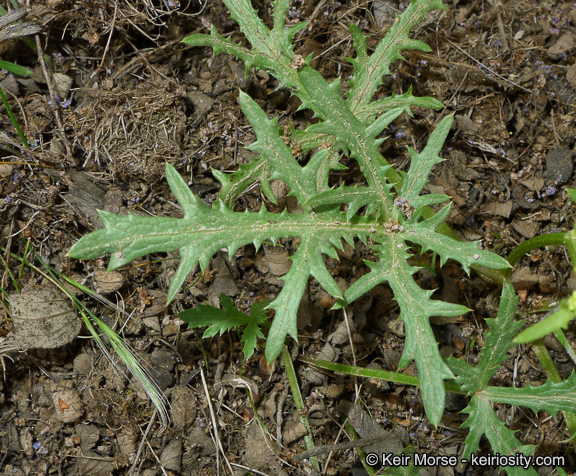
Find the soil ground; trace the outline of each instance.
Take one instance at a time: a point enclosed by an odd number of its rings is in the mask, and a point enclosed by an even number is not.
[[[9,253],[34,261],[31,250],[55,269],[105,296],[118,307],[111,309],[86,295],[80,296],[95,314],[120,332],[147,364],[171,403],[171,424],[164,429],[142,389],[118,373],[91,338],[74,340],[55,350],[14,349],[13,311],[3,295],[3,376],[0,380],[0,472],[12,475],[230,474],[314,474],[304,453],[303,433],[282,364],[266,365],[262,350],[245,362],[236,332],[205,340],[178,321],[178,312],[202,303],[216,305],[223,292],[245,311],[254,300],[271,299],[278,294],[294,243],[285,240],[283,252],[245,247],[230,260],[224,252],[214,258],[207,273],[191,275],[186,289],[166,308],[166,290],[177,265],[177,256],[151,255],[137,260],[111,277],[104,273],[108,258],[78,262],[65,254],[79,238],[102,225],[95,210],[182,217],[164,178],[164,165],[172,163],[201,198],[210,204],[220,192],[211,169],[231,172],[254,156],[243,148],[255,138],[237,103],[238,91],[244,89],[282,123],[302,123],[310,119],[276,80],[260,70],[244,74],[244,64],[231,57],[180,43],[186,34],[209,31],[210,24],[236,42],[243,40],[221,1],[156,2],[46,0],[32,3],[27,20],[42,27],[38,43],[50,62],[43,69],[35,52],[20,38],[0,44],[1,58],[32,68],[35,74],[26,80],[4,73],[1,85],[32,149],[24,149],[6,113],[0,116],[0,245],[5,248],[1,286],[9,293],[15,292],[8,270],[29,290],[47,286],[37,271],[21,266]],[[414,110],[414,118],[398,118],[381,152],[400,169],[408,168],[407,145],[421,151],[432,128],[447,113],[455,113],[455,123],[441,155],[448,160],[435,169],[428,189],[450,195],[454,204],[449,224],[467,240],[482,240],[486,248],[505,256],[520,243],[541,233],[570,231],[575,210],[564,189],[576,186],[573,176],[576,104],[576,6],[566,1],[452,0],[448,10],[433,13],[412,35],[431,45],[431,53],[406,52],[406,61],[397,61],[381,92],[406,92],[411,85],[416,96],[432,96],[446,104],[446,111]],[[325,474],[364,474],[354,448],[325,447],[349,440],[342,415],[356,421],[365,438],[384,436],[389,445],[412,445],[418,453],[460,455],[466,436],[462,401],[450,401],[438,429],[427,423],[418,392],[408,387],[321,373],[295,360],[315,445],[327,450],[319,455]],[[330,311],[332,299],[311,279],[300,310],[308,319],[292,355],[316,356],[329,345],[334,360],[396,371],[403,346],[403,331],[390,290],[381,285],[346,311],[355,329],[353,353],[341,311]],[[352,70],[344,58],[354,56],[348,25],[355,23],[368,35],[373,48],[392,22],[382,1],[294,1],[289,20],[310,22],[295,41],[297,54],[314,56],[313,65],[327,78],[347,78]],[[417,280],[446,300],[464,304],[475,310],[456,322],[433,322],[442,351],[460,356],[468,350],[463,334],[481,343],[486,319],[496,314],[499,286],[449,263],[434,273],[422,271]],[[568,256],[560,246],[531,252],[514,269],[514,283],[522,298],[518,316],[535,322],[546,303],[557,301],[576,287]],[[576,468],[576,456],[563,420],[502,405],[497,412],[525,444],[535,444],[537,454],[565,456],[567,470]],[[546,380],[532,348],[517,348],[494,380],[499,385],[537,384]],[[346,283],[365,270],[363,249],[345,249],[331,271]],[[575,367],[554,339],[544,340],[562,377],[567,377]],[[255,187],[236,202],[237,209],[259,209],[263,194]],[[431,467],[427,474],[497,474],[498,470]],[[270,22],[270,2],[254,0],[265,22]],[[281,206],[291,207],[285,188],[275,183]],[[359,400],[367,413],[348,414],[352,402]],[[565,333],[574,345],[574,328]],[[348,179],[359,172],[351,166]],[[215,448],[220,444],[227,462]]]

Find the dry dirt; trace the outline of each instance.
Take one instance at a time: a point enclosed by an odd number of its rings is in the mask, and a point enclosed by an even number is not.
[[[230,474],[314,474],[304,453],[303,435],[282,364],[266,365],[262,349],[248,361],[243,360],[236,332],[204,341],[176,318],[179,312],[200,303],[217,304],[220,293],[228,294],[243,311],[254,301],[276,297],[295,242],[282,241],[283,249],[243,247],[230,261],[223,252],[214,258],[207,274],[190,276],[188,286],[168,308],[163,304],[178,256],[154,255],[137,260],[111,277],[102,274],[108,258],[77,262],[65,254],[80,237],[101,226],[96,209],[164,216],[182,216],[163,177],[164,164],[173,164],[201,198],[211,204],[220,189],[210,170],[232,171],[253,156],[243,148],[255,139],[237,104],[238,89],[245,90],[282,123],[303,123],[311,118],[272,76],[257,70],[244,77],[244,65],[231,57],[181,44],[182,37],[194,32],[207,32],[210,23],[237,43],[243,39],[220,0],[174,2],[119,0],[42,0],[34,3],[26,20],[40,26],[39,46],[50,61],[43,69],[36,52],[21,39],[1,43],[0,57],[34,69],[34,77],[23,79],[2,72],[1,85],[32,149],[24,149],[6,113],[0,116],[0,240],[3,261],[0,286],[9,294],[15,291],[9,272],[27,289],[46,285],[38,271],[22,266],[10,253],[34,261],[31,250],[60,272],[104,295],[122,311],[115,311],[84,294],[80,296],[95,314],[118,330],[148,364],[171,403],[171,424],[163,429],[142,389],[118,373],[91,339],[76,339],[55,350],[18,349],[14,342],[14,318],[27,312],[15,312],[3,293],[4,318],[1,323],[3,366],[0,381],[0,473],[8,475],[83,475]],[[429,189],[450,195],[454,204],[449,224],[467,240],[483,240],[486,247],[505,256],[518,244],[541,233],[570,231],[575,217],[564,188],[576,186],[573,176],[576,104],[576,6],[565,1],[452,0],[447,11],[433,13],[414,33],[433,48],[431,53],[406,52],[406,62],[397,62],[380,93],[405,92],[412,84],[415,95],[436,97],[446,105],[447,111],[414,110],[414,118],[398,118],[381,152],[400,169],[408,168],[407,145],[421,150],[433,126],[447,113],[455,113],[455,123],[441,155],[448,160],[435,170]],[[296,360],[303,398],[326,474],[364,474],[353,447],[324,447],[348,441],[345,416],[362,438],[377,438],[374,451],[397,451],[409,444],[422,453],[460,455],[466,435],[462,399],[450,399],[440,427],[428,424],[418,392],[413,388],[319,372]],[[348,25],[355,22],[368,36],[373,48],[391,22],[380,3],[357,0],[294,1],[289,20],[310,22],[296,40],[296,53],[316,55],[313,64],[327,78],[348,77],[352,68],[343,58],[354,56]],[[433,322],[442,351],[458,356],[470,351],[463,334],[482,344],[486,317],[494,317],[500,290],[495,284],[449,263],[442,268],[427,262],[417,280],[442,298],[475,309],[457,322]],[[379,286],[348,309],[358,365],[395,370],[403,348],[403,331],[389,287]],[[567,295],[576,285],[564,248],[551,246],[531,253],[515,267],[514,280],[522,301],[518,316],[537,321],[542,305]],[[353,356],[341,311],[330,311],[331,298],[311,279],[301,309],[300,347],[293,346],[291,355],[318,356],[350,364]],[[566,471],[576,467],[576,456],[563,420],[501,405],[497,411],[525,444],[535,444],[537,454],[566,456]],[[496,385],[539,383],[546,379],[530,346],[516,349],[494,380]],[[346,284],[365,271],[366,250],[347,248],[329,270]],[[567,377],[575,368],[554,339],[545,340],[561,376]],[[264,197],[256,187],[235,203],[236,209],[258,209]],[[428,474],[481,474],[459,468],[428,468]],[[293,207],[282,183],[275,184],[281,207]],[[266,22],[270,21],[269,1],[254,0]],[[334,175],[334,182],[353,180],[359,171],[351,165],[345,176]],[[358,399],[366,412],[350,405]],[[214,446],[220,444],[228,463]],[[566,334],[574,342],[574,328]]]

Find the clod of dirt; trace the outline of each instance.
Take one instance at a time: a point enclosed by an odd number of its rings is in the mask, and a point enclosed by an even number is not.
[[[511,282],[516,290],[522,289],[525,290],[529,290],[537,284],[539,283],[539,277],[537,274],[533,274],[528,266],[525,266],[518,269],[513,272],[511,278]]]
[[[547,153],[546,162],[546,176],[549,180],[553,180],[559,184],[567,182],[572,177],[574,165],[573,162],[573,158],[574,152],[569,149],[561,147],[553,148]]]
[[[85,453],[91,450],[95,446],[98,441],[100,436],[99,431],[96,425],[91,424],[85,425],[87,424],[78,423],[75,427],[76,434],[80,441],[80,446],[81,450]]]
[[[266,245],[264,246],[265,254],[265,259],[269,269],[270,273],[275,276],[282,276],[286,274],[290,269],[292,263],[288,257],[288,251],[281,247]]]
[[[282,468],[278,462],[277,452],[280,452],[273,440],[268,440],[262,428],[257,424],[253,424],[246,430],[246,450],[244,458],[245,465],[258,470],[265,469],[268,474],[274,474],[278,476],[283,476],[287,474]]]
[[[82,416],[84,412],[83,405],[80,396],[76,390],[70,389],[64,389],[52,392],[52,399],[58,420],[64,423],[70,423],[76,420]]]
[[[211,305],[215,307],[219,307],[220,296],[223,294],[230,297],[240,295],[240,291],[230,270],[224,259],[219,255],[213,260],[212,269],[216,272],[215,274],[214,281],[212,282],[208,291],[208,298]]]
[[[547,50],[547,56],[553,59],[559,59],[562,54],[568,54],[576,45],[576,40],[573,34],[567,33],[560,37],[556,43]]]
[[[512,224],[513,228],[524,237],[528,239],[532,238],[537,234],[538,230],[538,225],[532,221],[522,220],[515,220]]]
[[[529,190],[521,184],[517,183],[512,190],[512,196],[514,200],[515,204],[519,206],[524,209],[531,210],[535,210],[541,207],[541,203],[533,198],[533,192]],[[509,218],[510,213],[507,215],[500,215]]]
[[[400,319],[397,319],[390,321],[387,326],[389,331],[391,332],[395,335],[402,338],[405,337],[405,324],[404,322],[399,320]]]
[[[373,419],[357,405],[353,405],[348,414],[348,421],[362,439],[382,438],[382,439],[367,445],[363,448],[366,453],[374,453],[378,454],[389,453],[401,453],[407,442],[407,435],[401,435],[386,431]]]
[[[322,395],[326,398],[334,399],[340,397],[343,393],[345,389],[345,385],[341,384],[337,384],[333,385],[321,386],[315,388],[315,391]]]
[[[174,439],[168,443],[162,452],[160,459],[163,467],[168,470],[175,471],[179,472],[181,470],[182,456],[182,440],[178,439]]]
[[[174,427],[176,432],[181,432],[185,430],[187,426],[193,423],[196,416],[195,396],[193,391],[187,387],[176,387],[172,393],[171,410],[172,421],[174,422]]]
[[[94,363],[92,357],[84,353],[79,355],[75,358],[73,362],[73,366],[75,373],[82,375],[89,375],[91,371],[92,371],[94,367]]]
[[[288,421],[285,426],[283,430],[283,444],[288,445],[307,435],[308,431],[304,424],[299,421]]]
[[[569,67],[566,75],[566,79],[572,88],[576,88],[576,63]]]
[[[187,91],[187,97],[192,104],[195,111],[194,120],[191,126],[193,128],[200,124],[206,115],[210,111],[215,101],[205,94],[199,91]]]
[[[157,290],[151,289],[153,290],[146,290],[148,295],[149,301],[146,305],[150,304],[151,305],[144,310],[144,317],[149,318],[157,315],[164,311],[167,305],[167,295],[164,291]]]
[[[373,14],[377,24],[382,27],[383,26],[395,18],[398,7],[398,2],[394,0],[377,0],[373,2]]]
[[[491,202],[481,206],[481,212],[489,215],[496,216],[500,216],[508,219],[512,211],[512,205],[511,201],[508,201],[504,203],[495,202]]]
[[[8,91],[11,94],[17,97],[19,96],[19,88],[18,83],[15,78],[13,74],[9,74],[4,80],[0,82],[0,86],[4,91]]]
[[[118,434],[117,439],[118,446],[122,454],[126,456],[136,453],[137,447],[136,443],[138,436],[135,432],[127,428],[123,428]]]
[[[167,372],[171,372],[174,367],[176,362],[175,357],[173,353],[165,349],[155,349],[150,356],[150,359],[155,367],[160,370]]]
[[[325,360],[331,362],[335,362],[337,359],[340,353],[332,344],[326,343],[317,357],[320,360]],[[326,379],[326,375],[318,370],[308,369],[306,372],[306,379],[312,383],[318,385],[324,384]]]
[[[215,445],[213,441],[210,437],[205,434],[201,427],[197,425],[193,429],[190,433],[188,438],[188,442],[191,447],[194,446],[201,448],[199,455],[200,456],[214,455],[217,450]]]
[[[12,174],[13,170],[13,168],[11,165],[5,164],[0,164],[0,177],[8,177]]]
[[[60,347],[74,340],[79,334],[81,327],[81,322],[77,315],[76,309],[70,300],[60,291],[53,287],[47,287],[41,288],[37,287],[23,291],[25,292],[11,294],[9,298],[16,340],[21,344],[30,348],[49,349]]]
[[[56,94],[58,95],[61,100],[63,100],[67,97],[73,82],[73,78],[65,74],[61,73],[54,73],[53,76],[54,89]]]
[[[123,285],[125,280],[123,275],[116,271],[109,272],[104,270],[97,270],[94,274],[94,280],[97,292],[103,294],[107,294],[112,293],[120,289]]]

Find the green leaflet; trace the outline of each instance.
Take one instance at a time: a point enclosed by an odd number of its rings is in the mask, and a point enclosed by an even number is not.
[[[212,255],[222,248],[227,248],[231,256],[241,246],[252,243],[258,248],[265,240],[273,241],[282,237],[303,237],[309,234],[315,241],[314,248],[305,253],[298,251],[295,256],[300,256],[309,263],[311,274],[321,278],[320,282],[335,291],[335,286],[329,284],[323,261],[316,256],[320,253],[336,256],[332,246],[341,247],[341,238],[351,242],[354,236],[364,236],[369,233],[370,224],[366,222],[346,227],[340,226],[345,217],[343,213],[334,212],[312,215],[280,214],[268,213],[264,206],[259,213],[235,213],[218,200],[211,209],[199,198],[193,195],[184,181],[172,166],[167,165],[166,171],[169,184],[184,212],[184,218],[143,217],[134,215],[124,217],[103,211],[99,211],[105,227],[84,237],[69,250],[69,256],[86,259],[95,258],[105,253],[112,253],[109,269],[115,269],[139,257],[154,252],[181,251],[181,262],[171,284],[168,296],[171,301],[186,277],[196,263],[200,263],[202,270],[206,268]]]
[[[404,198],[411,204],[417,198],[428,181],[428,177],[433,167],[437,164],[443,161],[438,155],[442,147],[447,136],[453,121],[451,115],[442,120],[432,133],[424,150],[419,154],[411,148],[409,148],[411,163],[408,173],[400,172],[404,179],[404,181],[399,195]]]
[[[223,293],[220,298],[221,309],[208,305],[199,305],[195,308],[181,312],[178,317],[189,324],[189,328],[193,328],[209,326],[202,336],[205,338],[214,336],[236,328],[243,327],[241,342],[243,345],[244,354],[247,359],[252,356],[257,346],[257,338],[263,339],[264,335],[258,326],[265,325],[268,318],[264,311],[268,301],[260,303],[256,302],[252,304],[249,316],[238,310],[234,306],[234,302]]]
[[[549,315],[548,317],[523,331],[514,338],[514,343],[528,343],[544,337],[546,335],[558,331],[562,328],[567,329],[569,324],[576,316],[576,292],[572,292],[574,293],[567,299],[563,301],[557,310]]]
[[[536,413],[542,410],[547,411],[554,416],[560,411],[573,412],[576,407],[576,394],[574,390],[576,387],[576,374],[572,373],[568,379],[559,383],[555,383],[549,378],[545,384],[538,387],[527,386],[522,388],[488,387],[483,393],[486,397],[495,402],[505,403],[527,407],[531,409]]]

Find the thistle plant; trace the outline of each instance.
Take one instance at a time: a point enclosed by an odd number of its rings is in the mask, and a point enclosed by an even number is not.
[[[421,195],[431,169],[443,160],[438,155],[450,129],[452,117],[448,116],[438,123],[421,153],[409,148],[411,162],[408,172],[397,172],[379,152],[380,135],[393,121],[412,107],[440,109],[443,105],[433,98],[413,96],[412,91],[373,100],[384,75],[390,74],[390,63],[402,58],[400,51],[410,49],[430,51],[429,45],[408,37],[411,30],[430,10],[446,8],[440,0],[414,0],[370,55],[364,33],[353,24],[350,29],[357,57],[348,61],[355,67],[344,99],[340,79],[329,82],[310,66],[311,57],[304,59],[295,55],[292,44],[293,36],[305,26],[304,22],[287,28],[285,20],[290,0],[276,0],[273,4],[273,29],[269,30],[247,0],[225,0],[225,4],[252,46],[250,50],[223,37],[212,27],[211,35],[194,34],[182,40],[187,44],[213,47],[214,54],[227,53],[245,61],[247,71],[254,68],[269,72],[302,101],[301,109],[311,109],[318,121],[302,131],[292,129],[284,137],[276,118],[269,119],[267,113],[247,94],[239,92],[239,100],[242,110],[254,128],[258,140],[247,148],[261,155],[232,174],[212,171],[222,188],[219,198],[210,207],[193,194],[174,167],[166,165],[167,180],[184,213],[184,218],[124,216],[99,211],[105,227],[84,237],[70,249],[69,256],[89,260],[110,252],[109,270],[114,269],[148,253],[180,251],[180,264],[169,287],[168,300],[172,300],[197,262],[204,271],[217,251],[225,247],[231,257],[241,246],[252,243],[257,248],[264,242],[274,242],[281,238],[299,238],[300,242],[280,293],[267,307],[276,312],[267,337],[265,356],[271,363],[281,352],[287,336],[297,339],[297,309],[310,275],[316,279],[324,289],[338,300],[337,307],[347,305],[381,283],[388,282],[400,307],[400,317],[406,324],[406,343],[399,367],[404,367],[414,360],[417,365],[426,412],[432,424],[438,424],[443,413],[445,394],[444,379],[454,379],[454,373],[441,357],[429,321],[430,316],[460,316],[469,310],[464,306],[431,299],[432,291],[422,289],[412,277],[419,269],[408,262],[415,246],[421,252],[432,251],[438,255],[442,264],[451,259],[458,261],[467,272],[472,265],[504,270],[510,266],[502,257],[479,248],[478,243],[462,242],[437,232],[450,213],[450,204],[438,207],[450,197],[437,194]],[[375,250],[377,261],[366,263],[371,270],[343,293],[325,266],[325,256],[336,258],[343,240],[352,245],[359,239]],[[270,180],[283,180],[302,208],[303,214],[272,213],[263,205],[259,212],[233,212],[234,201],[247,188],[258,181],[270,202],[276,202]],[[339,158],[344,154],[356,160],[365,179],[365,186],[330,188],[329,171],[344,169]],[[308,162],[302,166],[296,158],[296,151],[311,154]]]
[[[279,357],[288,336],[297,339],[297,309],[309,278],[314,277],[325,290],[337,299],[335,308],[344,307],[385,281],[393,292],[407,331],[404,349],[399,365],[400,370],[415,360],[419,378],[398,373],[363,369],[307,359],[311,364],[360,376],[375,377],[420,387],[427,417],[437,426],[443,414],[446,389],[470,396],[465,427],[470,428],[463,457],[468,458],[478,450],[480,438],[485,435],[495,451],[502,455],[531,455],[535,447],[523,445],[495,414],[492,403],[522,405],[536,411],[569,412],[576,407],[575,376],[563,382],[553,378],[540,387],[505,388],[488,385],[505,358],[521,325],[514,322],[517,300],[512,285],[505,280],[498,316],[487,321],[489,330],[478,366],[453,358],[442,360],[428,319],[433,316],[459,316],[470,310],[464,306],[432,299],[432,291],[422,289],[413,278],[418,269],[409,262],[414,253],[434,252],[442,265],[449,259],[459,262],[468,273],[472,266],[496,270],[502,279],[513,261],[479,248],[479,243],[461,242],[446,233],[450,206],[447,195],[422,193],[432,168],[442,161],[439,155],[452,123],[451,115],[439,121],[422,151],[408,149],[411,160],[408,172],[397,172],[379,152],[383,132],[398,117],[413,107],[441,109],[443,104],[432,98],[414,96],[412,92],[375,99],[383,76],[390,74],[390,66],[406,49],[431,50],[424,42],[408,38],[411,30],[431,10],[445,8],[440,0],[413,0],[370,55],[364,34],[353,24],[350,29],[357,57],[348,59],[354,68],[344,95],[340,79],[329,82],[310,66],[311,59],[295,55],[292,40],[305,24],[286,27],[285,18],[290,0],[273,1],[273,28],[269,30],[247,0],[223,0],[252,48],[246,48],[219,35],[214,26],[210,35],[191,35],[183,40],[190,45],[211,47],[215,54],[231,54],[245,61],[247,72],[253,68],[268,71],[302,101],[301,109],[312,109],[317,122],[301,130],[281,128],[247,93],[239,92],[240,106],[255,130],[257,141],[248,147],[260,155],[230,175],[213,169],[213,176],[223,185],[218,199],[210,207],[193,194],[174,167],[166,165],[167,180],[184,213],[184,218],[123,216],[99,211],[105,227],[84,237],[70,249],[69,256],[90,260],[109,252],[111,270],[149,253],[180,251],[180,265],[170,285],[167,299],[172,300],[197,262],[204,271],[214,253],[225,247],[230,257],[243,245],[252,244],[256,247],[285,238],[300,238],[280,294],[266,307],[276,312],[267,335],[265,354],[269,363]],[[254,352],[266,316],[260,306],[253,307],[250,318],[234,311],[231,302],[225,299],[221,313],[204,308],[184,314],[191,327],[209,325],[208,336],[244,325],[245,356]],[[353,246],[360,241],[374,250],[375,260],[366,262],[369,270],[343,293],[325,265],[325,257],[337,258],[344,241]],[[235,199],[257,182],[270,203],[277,201],[269,181],[283,180],[302,209],[302,214],[269,212],[264,203],[259,211],[234,212]],[[365,182],[360,186],[329,186],[330,171],[343,170],[342,155],[356,160]],[[508,474],[537,474],[520,466],[505,466]],[[576,423],[571,413],[566,413],[569,428],[574,431]],[[567,325],[564,317],[555,326],[549,333]],[[534,246],[534,242],[515,253],[518,257]],[[297,159],[301,154],[309,157],[305,163]]]

